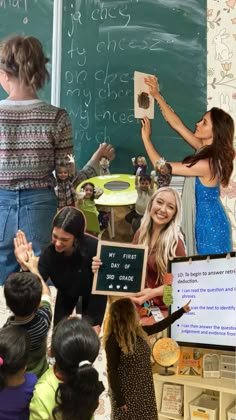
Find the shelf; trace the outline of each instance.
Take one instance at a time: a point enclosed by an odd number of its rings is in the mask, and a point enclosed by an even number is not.
[[[233,404],[236,399],[236,381],[232,379],[218,378],[212,378],[194,377],[174,375],[172,376],[163,376],[154,372],[153,377],[156,395],[158,411],[159,413],[159,420],[165,420],[163,419],[174,420],[178,419],[186,420],[190,420],[189,403],[197,397],[203,392],[212,395],[219,396],[219,417],[215,420],[227,420],[227,409]],[[176,384],[183,385],[184,389],[184,416],[182,417],[172,414],[160,412],[163,386],[164,383]]]
[[[163,376],[155,372],[153,376],[157,381],[166,382],[180,384],[196,387],[205,388],[215,391],[219,391],[229,393],[236,395],[236,381],[232,379],[222,378],[205,378],[201,377],[177,375],[169,376]]]
[[[184,418],[183,416],[179,416],[174,414],[161,412],[158,412],[158,414],[159,420],[161,420],[161,418],[171,420],[183,420]]]

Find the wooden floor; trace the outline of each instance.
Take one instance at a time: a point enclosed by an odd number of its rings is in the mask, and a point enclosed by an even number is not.
[[[121,207],[115,207],[115,212],[114,210],[115,218],[115,236],[114,241],[117,242],[122,242],[131,243],[133,238],[133,233],[131,227],[131,225],[125,221],[125,215],[132,210],[129,207],[125,206],[124,207],[120,206]],[[108,235],[108,231],[105,231],[102,237],[103,240],[110,240]]]

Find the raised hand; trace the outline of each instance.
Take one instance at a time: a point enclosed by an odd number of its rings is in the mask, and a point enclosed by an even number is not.
[[[99,187],[95,187],[94,190],[95,194],[95,198],[99,198],[103,193],[103,189]]]
[[[141,135],[143,140],[148,139],[146,140],[150,140],[151,132],[151,125],[150,120],[146,117],[144,117],[141,121],[142,126],[141,129]]]
[[[149,94],[155,98],[157,94],[158,96],[159,90],[159,85],[158,80],[156,76],[149,76],[144,79],[145,84],[147,84],[149,88]]]
[[[96,151],[91,158],[91,160],[99,162],[100,158],[103,156],[104,156],[110,160],[108,161],[112,161],[115,157],[115,150],[111,144],[103,143],[101,143]]]
[[[83,200],[83,198],[84,198],[86,194],[82,188],[79,192],[76,192],[76,198],[79,200]]]
[[[142,169],[143,168],[139,167],[136,172],[136,176],[139,176],[142,171]]]
[[[38,263],[39,257],[34,255],[33,251],[27,252],[28,257],[27,261],[24,261],[24,266],[31,272],[37,275],[39,274],[38,269]]]
[[[72,154],[68,154],[67,156],[69,164],[70,163],[75,163],[75,159],[73,155]]]
[[[14,253],[17,261],[20,265],[23,270],[27,268],[24,263],[29,260],[28,259],[28,253],[32,253],[32,243],[27,241],[27,239],[23,231],[19,230],[18,230],[14,239]]]

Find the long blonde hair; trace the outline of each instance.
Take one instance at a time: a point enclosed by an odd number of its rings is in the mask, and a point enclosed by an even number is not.
[[[138,243],[150,246],[152,234],[153,226],[153,221],[150,215],[151,207],[152,209],[153,202],[160,193],[165,191],[172,192],[175,198],[176,204],[176,211],[173,217],[169,223],[163,227],[158,237],[155,248],[155,257],[157,269],[157,277],[156,282],[163,283],[163,275],[167,269],[168,260],[172,260],[176,255],[176,250],[179,240],[181,236],[180,229],[182,207],[181,200],[180,196],[178,192],[172,188],[168,187],[162,187],[157,190],[152,196],[149,202],[141,222]]]
[[[104,347],[111,334],[114,334],[116,340],[122,352],[126,354],[135,350],[137,337],[141,337],[148,342],[148,337],[142,328],[139,321],[137,312],[135,306],[132,301],[128,298],[122,298],[117,300],[112,303],[109,309],[107,322],[105,323],[105,327],[103,339]]]

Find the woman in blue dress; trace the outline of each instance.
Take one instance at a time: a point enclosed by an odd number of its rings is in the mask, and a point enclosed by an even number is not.
[[[187,157],[181,162],[170,162],[173,174],[186,177],[182,198],[183,202],[183,211],[182,226],[185,236],[188,255],[220,254],[232,251],[231,226],[220,199],[220,184],[224,187],[228,185],[233,169],[233,162],[235,155],[233,146],[234,132],[234,122],[230,115],[221,109],[215,107],[208,111],[196,125],[195,132],[190,131],[181,120],[169,106],[159,91],[158,80],[155,76],[150,76],[145,79],[151,94],[157,102],[164,117],[170,126],[188,143],[195,149],[195,153]],[[149,119],[145,117],[142,121],[142,139],[148,155],[154,165],[161,157],[151,142],[151,128]]]

